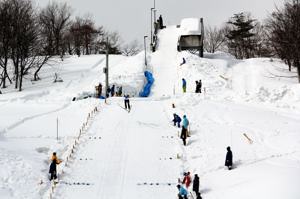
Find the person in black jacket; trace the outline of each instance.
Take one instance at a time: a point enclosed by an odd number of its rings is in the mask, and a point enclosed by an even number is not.
[[[196,196],[198,192],[199,194],[199,178],[197,174],[194,175],[193,184],[193,190],[196,194]]]
[[[57,179],[57,175],[56,164],[57,164],[56,160],[53,160],[50,165],[49,173],[51,174],[50,179],[51,180],[56,180]]]
[[[232,162],[233,157],[232,152],[229,146],[227,148],[226,160],[225,161],[225,166],[227,166],[230,171],[232,168],[233,160]]]

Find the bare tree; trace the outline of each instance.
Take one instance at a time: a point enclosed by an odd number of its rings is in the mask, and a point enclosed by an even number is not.
[[[1,78],[1,82],[0,87],[1,85],[4,89],[6,86],[6,79],[7,79],[12,83],[7,70],[10,53],[10,44],[12,37],[12,28],[11,30],[12,24],[12,17],[13,19],[12,10],[12,6],[10,1],[8,0],[3,0],[5,1],[0,1],[0,50],[0,66],[2,69]]]
[[[122,47],[121,51],[123,55],[128,56],[132,56],[138,54],[140,52],[141,52],[142,47],[141,46],[137,40],[135,40],[129,43],[130,44],[126,44]]]
[[[220,49],[224,44],[226,40],[225,34],[225,30],[224,28],[218,29],[217,27],[213,27],[209,26],[205,29],[204,46],[204,47],[207,52],[213,53]]]
[[[111,54],[121,54],[120,46],[121,40],[121,38],[118,32],[107,32],[105,33],[104,34],[103,40],[106,44],[105,38],[108,38],[109,52]]]
[[[290,72],[293,64],[297,68],[298,78],[300,84],[300,36],[299,38],[300,32],[300,0],[290,0],[285,2],[283,9],[276,9],[269,18],[267,24],[269,31],[269,35],[271,43],[276,52],[278,56],[288,64]]]
[[[63,40],[64,36],[66,33],[70,22],[71,12],[71,8],[65,3],[59,3],[54,1],[47,6],[43,9],[42,10],[40,14],[40,23],[42,27],[44,37],[45,37],[48,42],[48,47],[47,45],[48,53],[48,54],[53,55],[59,55],[63,54]]]
[[[11,52],[11,58],[13,62],[15,70],[16,80],[15,87],[22,91],[23,79],[24,75],[28,74],[29,70],[35,67],[39,67],[47,62],[47,58],[45,56],[41,56],[41,50],[40,45],[41,39],[39,36],[39,28],[36,16],[30,0],[10,0],[12,3],[13,18],[12,21],[12,29]]]

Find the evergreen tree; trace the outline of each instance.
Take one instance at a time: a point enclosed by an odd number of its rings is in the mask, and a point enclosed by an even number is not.
[[[227,23],[229,27],[228,26],[226,37],[228,40],[228,44],[227,42],[228,48],[230,53],[234,55],[235,57],[240,59],[253,57],[255,53],[255,42],[254,38],[255,34],[253,30],[256,24],[256,20],[251,18],[249,14],[248,15],[242,12],[242,13],[235,14]]]

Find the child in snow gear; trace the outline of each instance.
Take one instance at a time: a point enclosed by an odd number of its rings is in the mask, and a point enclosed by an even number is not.
[[[186,93],[186,89],[187,83],[185,79],[183,77],[182,79],[182,85],[183,93]]]
[[[190,172],[188,172],[183,175],[185,175],[183,180],[183,184],[185,184],[187,189],[189,188],[191,181],[191,179]]]
[[[131,108],[129,99],[129,95],[125,95],[124,104],[125,102],[125,108],[126,110],[130,111]]]
[[[186,63],[186,61],[184,57],[182,63],[180,63],[180,67],[181,66]]]
[[[230,171],[232,168],[233,160],[232,162],[233,157],[232,152],[229,146],[227,148],[226,160],[225,161],[225,166],[227,166]]]
[[[57,152],[54,152],[51,158],[51,162],[49,171],[50,175],[51,173],[50,180],[54,180],[57,179],[57,172],[56,165],[61,163],[62,161],[57,158],[56,153]]]
[[[193,184],[193,190],[196,194],[196,196],[199,192],[199,178],[197,174],[194,175]]]
[[[188,196],[188,193],[186,189],[181,185],[178,184],[177,187],[179,191],[178,196],[179,199],[188,199],[187,194]]]
[[[173,115],[174,119],[173,118],[174,125],[175,127],[177,123],[178,128],[180,128],[181,119],[178,115],[174,113]]]

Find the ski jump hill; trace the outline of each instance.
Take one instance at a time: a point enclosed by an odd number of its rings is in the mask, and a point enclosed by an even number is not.
[[[99,55],[77,57],[73,56],[68,57],[62,62],[57,57],[57,64],[46,66],[41,72],[41,82],[24,81],[24,92],[16,92],[11,86],[1,91],[5,94],[0,95],[0,196],[5,199],[25,198],[38,199],[43,198],[88,199],[175,199],[178,192],[176,184],[186,171],[200,175],[200,191],[204,199],[269,199],[299,199],[300,169],[300,88],[293,73],[288,72],[286,64],[276,59],[262,58],[243,60],[238,60],[226,53],[218,52],[213,54],[205,53],[203,59],[186,51],[177,52],[176,44],[180,31],[176,26],[168,26],[158,33],[158,46],[157,51],[148,55],[149,67],[155,80],[148,98],[130,97],[132,109],[129,113],[123,109],[123,97],[112,97],[105,101],[93,98],[83,98],[88,93],[92,93],[99,82],[104,82],[105,78],[102,72],[105,65],[105,56]],[[110,56],[110,83],[123,87],[124,92],[137,97],[144,87],[144,52],[132,57]],[[187,141],[187,146],[183,146],[179,136],[180,129],[173,126],[172,121],[173,112],[181,116],[186,115],[190,122],[190,136]],[[58,166],[59,182],[54,187],[48,179],[49,161],[53,151],[64,161]],[[232,146],[234,169],[229,171],[224,166],[226,146]],[[202,94],[195,93],[195,81],[202,79],[203,85]],[[59,73],[64,82],[52,84],[54,73]],[[182,93],[181,82],[182,78],[187,79],[187,93]],[[186,60],[186,64],[180,66],[183,56]],[[74,96],[80,100],[71,101]]]

